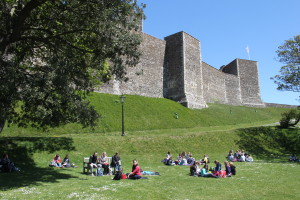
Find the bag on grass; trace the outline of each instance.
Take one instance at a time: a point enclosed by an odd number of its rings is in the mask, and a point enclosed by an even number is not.
[[[118,180],[122,179],[122,172],[121,171],[117,171],[113,179],[114,180]]]

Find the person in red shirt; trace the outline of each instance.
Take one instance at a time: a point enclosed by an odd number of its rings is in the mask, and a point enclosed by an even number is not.
[[[62,167],[61,161],[62,163],[61,157],[57,154],[56,154],[52,161],[50,165],[56,167]]]
[[[127,176],[127,178],[132,179],[140,179],[141,177],[141,170],[139,164],[138,166],[138,162],[137,160],[133,160],[132,172],[130,172]]]

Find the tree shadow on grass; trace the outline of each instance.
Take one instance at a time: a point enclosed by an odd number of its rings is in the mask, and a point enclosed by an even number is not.
[[[75,178],[74,176],[68,175],[60,172],[52,168],[41,168],[37,167],[33,159],[33,154],[39,152],[44,152],[53,153],[60,150],[72,151],[76,150],[73,144],[73,138],[59,137],[56,138],[52,137],[2,137],[0,140],[0,153],[9,153],[9,158],[15,163],[17,167],[21,168],[22,172],[10,173],[0,173],[0,187],[2,190],[6,190],[14,188],[37,184],[41,182],[55,182],[59,179],[64,179]]]
[[[296,128],[292,129],[283,129],[276,127],[251,127],[253,128],[238,129],[239,140],[235,142],[237,142],[239,148],[246,150],[248,153],[253,154],[258,158],[262,159],[271,160],[275,158],[283,158],[283,156],[286,161],[288,159],[287,154],[293,154],[291,153],[300,154],[300,129]]]

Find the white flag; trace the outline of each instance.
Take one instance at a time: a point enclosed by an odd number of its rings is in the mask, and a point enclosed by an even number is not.
[[[250,60],[250,50],[248,46],[247,44],[246,51],[248,55],[248,59]]]
[[[247,44],[246,51],[249,55],[250,52],[250,50]]]

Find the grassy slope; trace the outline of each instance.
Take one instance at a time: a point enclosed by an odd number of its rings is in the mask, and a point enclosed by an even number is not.
[[[13,127],[5,130],[4,137],[0,137],[0,152],[7,149],[24,172],[17,174],[0,174],[0,199],[57,199],[57,197],[65,199],[300,199],[300,194],[299,190],[300,180],[294,176],[299,173],[300,168],[299,164],[292,164],[276,160],[264,161],[254,154],[255,163],[237,163],[237,176],[224,179],[207,179],[188,176],[189,170],[188,166],[177,166],[171,167],[165,166],[160,162],[164,157],[167,151],[171,151],[175,157],[181,151],[190,151],[198,159],[202,158],[203,154],[209,154],[211,161],[217,159],[223,162],[229,149],[235,149],[240,148],[240,144],[255,143],[255,139],[250,141],[249,131],[239,131],[249,129],[236,129],[270,123],[277,121],[283,109],[276,109],[272,108],[258,109],[242,107],[233,107],[215,104],[211,104],[209,109],[197,110],[189,110],[169,100],[130,96],[126,98],[126,137],[120,137],[120,104],[117,96],[99,94],[95,94],[92,99],[96,108],[102,111],[103,117],[100,125],[92,135],[89,130],[83,130],[74,125],[70,125],[60,129],[53,130],[46,135],[32,130],[24,130]],[[137,158],[142,168],[149,171],[159,171],[161,176],[151,177],[147,180],[132,181],[130,180],[112,181],[110,176],[100,177],[93,177],[82,174],[82,157],[90,155],[94,151],[105,151],[110,155],[117,151],[121,153],[122,161],[125,173],[131,170],[131,160]],[[80,167],[75,169],[55,169],[46,167],[55,153],[64,154],[69,153],[72,160]],[[265,137],[258,129],[256,137],[261,143]],[[271,148],[277,148],[269,144],[269,140],[264,144]],[[179,113],[179,119],[174,118],[174,112]],[[20,137],[21,132],[30,137]],[[267,133],[271,135],[272,129],[268,129]]]
[[[280,113],[287,109],[273,108],[255,108],[236,106],[232,106],[216,104],[210,104],[208,109],[194,110],[188,109],[173,101],[167,99],[140,97],[142,96],[127,95],[125,105],[125,128],[127,132],[138,131],[164,129],[192,128],[207,127],[238,125],[253,126],[262,124],[266,124],[278,121],[280,117]],[[120,131],[121,129],[121,104],[118,96],[114,95],[94,93],[93,95],[89,97],[94,107],[102,116],[94,132],[95,133],[106,133]],[[79,125],[71,124],[63,127],[50,130],[48,134],[55,135],[80,133],[92,133],[91,129],[82,129]],[[5,128],[2,135],[12,136],[13,135],[46,135],[34,129],[20,129],[15,126],[11,126],[10,128]],[[179,118],[175,119],[175,113],[178,113]]]

